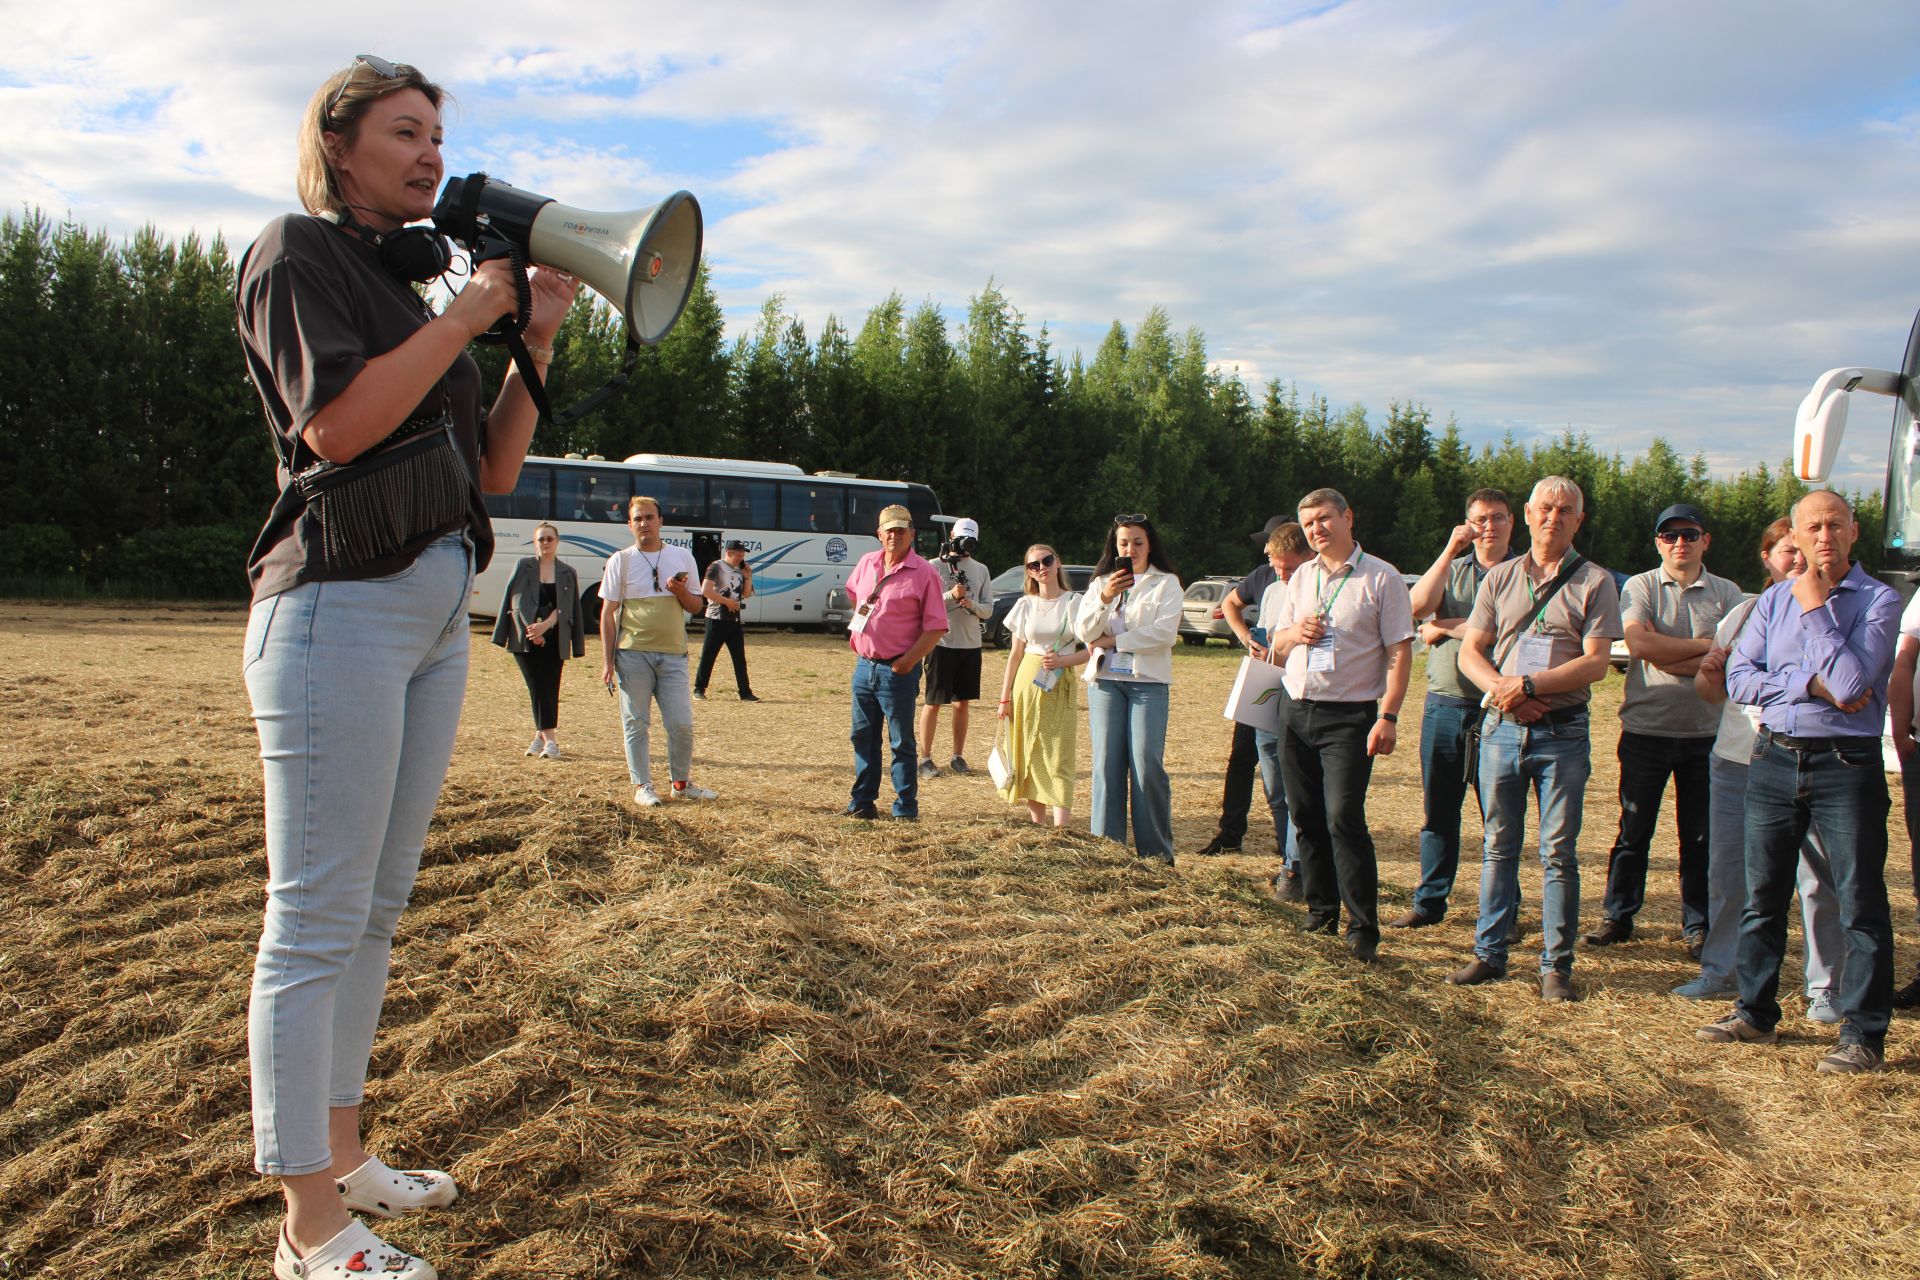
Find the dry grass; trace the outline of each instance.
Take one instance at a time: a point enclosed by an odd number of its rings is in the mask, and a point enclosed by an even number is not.
[[[1626,1277],[1913,1275],[1920,1250],[1912,1023],[1895,1024],[1890,1075],[1845,1082],[1811,1072],[1827,1032],[1790,1017],[1780,1049],[1707,1049],[1689,1035],[1709,1012],[1664,994],[1692,971],[1676,941],[1670,833],[1663,830],[1647,940],[1579,957],[1580,1005],[1542,1007],[1526,982],[1458,992],[1438,980],[1469,953],[1473,883],[1445,926],[1387,940],[1380,967],[1362,972],[1261,893],[1270,859],[1248,856],[1146,868],[1083,832],[1054,835],[1012,820],[979,775],[928,784],[920,826],[846,822],[845,649],[823,637],[751,636],[758,707],[735,703],[725,668],[698,713],[697,777],[723,794],[711,808],[638,813],[627,803],[615,715],[584,662],[569,665],[561,763],[524,761],[524,694],[505,654],[478,643],[466,725],[396,960],[370,1094],[371,1139],[389,1159],[449,1166],[466,1188],[460,1205],[392,1232],[455,1276]],[[238,611],[9,605],[1,685],[12,720],[0,762],[0,1275],[261,1274],[278,1214],[275,1188],[250,1174],[243,1004],[263,880],[258,769],[239,671]],[[1227,732],[1217,712],[1234,665],[1219,649],[1180,654],[1170,749],[1179,847],[1210,835]],[[1373,811],[1387,898],[1402,903],[1416,878],[1417,758],[1409,744],[1376,774]],[[1616,812],[1610,728],[1602,728],[1583,844],[1592,912]]]

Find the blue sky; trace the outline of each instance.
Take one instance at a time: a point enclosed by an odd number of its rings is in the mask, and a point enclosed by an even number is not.
[[[447,171],[478,170],[591,209],[637,208],[683,186],[703,201],[708,256],[736,335],[776,290],[815,335],[830,312],[851,328],[893,290],[958,317],[989,277],[1062,350],[1091,350],[1114,319],[1132,327],[1157,303],[1253,388],[1276,376],[1342,406],[1413,399],[1457,418],[1470,440],[1547,438],[1570,426],[1629,456],[1660,434],[1723,474],[1786,455],[1796,402],[1827,367],[1896,363],[1920,296],[1920,7],[1909,3],[1410,3],[922,3],[711,4],[649,7],[485,4],[450,10],[357,3],[272,8],[213,0],[182,16],[107,0],[17,15],[0,58],[0,193],[122,236],[148,221],[169,232],[223,233],[236,247],[292,202],[292,132],[311,88],[362,48],[415,63],[453,90]],[[1877,489],[1891,407],[1869,402],[1855,412],[1840,476]]]

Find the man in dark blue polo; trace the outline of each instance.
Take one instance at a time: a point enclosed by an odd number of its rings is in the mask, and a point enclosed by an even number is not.
[[[1880,744],[1900,613],[1898,595],[1849,559],[1859,531],[1848,503],[1835,493],[1814,490],[1794,505],[1792,537],[1808,561],[1805,574],[1767,589],[1726,665],[1729,698],[1762,708],[1746,799],[1746,896],[1736,966],[1739,996],[1734,1013],[1696,1033],[1706,1043],[1775,1043],[1781,1011],[1777,993],[1799,850],[1810,824],[1817,826],[1827,846],[1847,949],[1834,1005],[1845,1020],[1837,1047],[1817,1064],[1822,1073],[1881,1071],[1892,996],[1893,942],[1885,878],[1890,802]]]

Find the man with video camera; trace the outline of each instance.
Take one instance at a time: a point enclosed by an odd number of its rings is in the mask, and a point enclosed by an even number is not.
[[[944,583],[948,629],[928,657],[925,696],[919,724],[919,738],[923,755],[918,766],[921,779],[931,779],[940,772],[932,759],[940,706],[952,704],[953,753],[948,767],[957,774],[971,772],[963,753],[972,703],[979,697],[982,656],[982,621],[992,616],[993,595],[988,570],[971,556],[978,544],[979,526],[973,518],[957,518],[939,556],[937,567]]]

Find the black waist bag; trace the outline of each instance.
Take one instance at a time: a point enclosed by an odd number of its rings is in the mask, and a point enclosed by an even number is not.
[[[293,482],[303,498],[326,566],[337,571],[396,554],[424,535],[464,522],[470,503],[471,478],[454,445],[450,415],[407,422],[378,445],[346,464],[319,461],[293,475]]]

